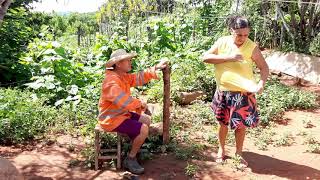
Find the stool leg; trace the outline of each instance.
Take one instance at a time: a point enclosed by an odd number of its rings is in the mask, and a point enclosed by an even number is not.
[[[99,131],[95,131],[95,170],[98,170],[99,166],[98,168],[99,164],[99,160],[100,148],[100,133]]]
[[[121,142],[122,140],[121,135],[117,134],[117,169],[120,169],[121,167]]]

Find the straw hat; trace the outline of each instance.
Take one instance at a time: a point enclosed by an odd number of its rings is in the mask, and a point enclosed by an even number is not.
[[[138,55],[134,52],[130,53],[128,53],[123,49],[119,49],[115,51],[111,54],[109,61],[106,63],[106,67],[109,68],[111,67],[118,62],[122,60],[128,59],[136,56]]]

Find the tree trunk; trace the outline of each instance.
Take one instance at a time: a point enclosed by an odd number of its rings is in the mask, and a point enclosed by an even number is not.
[[[313,24],[315,17],[314,19],[315,11],[315,7],[316,7],[315,5],[311,5],[311,9],[309,13],[309,21],[308,26],[306,32],[306,36],[307,42],[311,40],[314,35],[313,30],[314,29]]]
[[[81,42],[81,30],[79,26],[77,29],[77,35],[78,39],[77,37],[78,41],[78,45],[80,48]]]
[[[280,48],[284,47],[282,46],[284,39],[284,28],[285,30],[284,25],[281,26],[280,37],[280,44],[279,42]]]
[[[238,14],[242,12],[244,1],[242,0],[235,0],[231,2],[230,2],[232,6],[231,10],[230,8],[231,13],[235,13]]]
[[[306,40],[305,27],[306,22],[305,18],[307,7],[309,5],[303,4],[301,2],[300,15],[300,28],[301,36],[301,40],[304,41]]]
[[[126,30],[125,28],[126,39],[128,42],[129,38],[129,23],[130,17],[129,17],[126,23]]]
[[[11,0],[0,0],[0,24],[1,24],[6,13],[11,3]]]
[[[295,16],[294,7],[294,6],[292,3],[289,7],[290,14],[291,18],[291,27],[294,27],[292,28],[294,36],[295,37],[297,38],[297,29],[296,31],[297,24]]]

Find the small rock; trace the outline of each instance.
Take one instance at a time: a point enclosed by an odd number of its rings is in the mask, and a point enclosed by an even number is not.
[[[13,180],[21,180],[25,179],[23,177],[18,170],[9,160],[5,159],[4,159],[0,157],[0,177],[4,178],[2,179]]]

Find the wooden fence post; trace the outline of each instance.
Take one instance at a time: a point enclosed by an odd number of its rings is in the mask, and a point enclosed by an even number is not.
[[[163,74],[164,89],[163,104],[163,143],[168,145],[170,137],[169,131],[170,119],[170,67],[168,66],[162,70]]]

